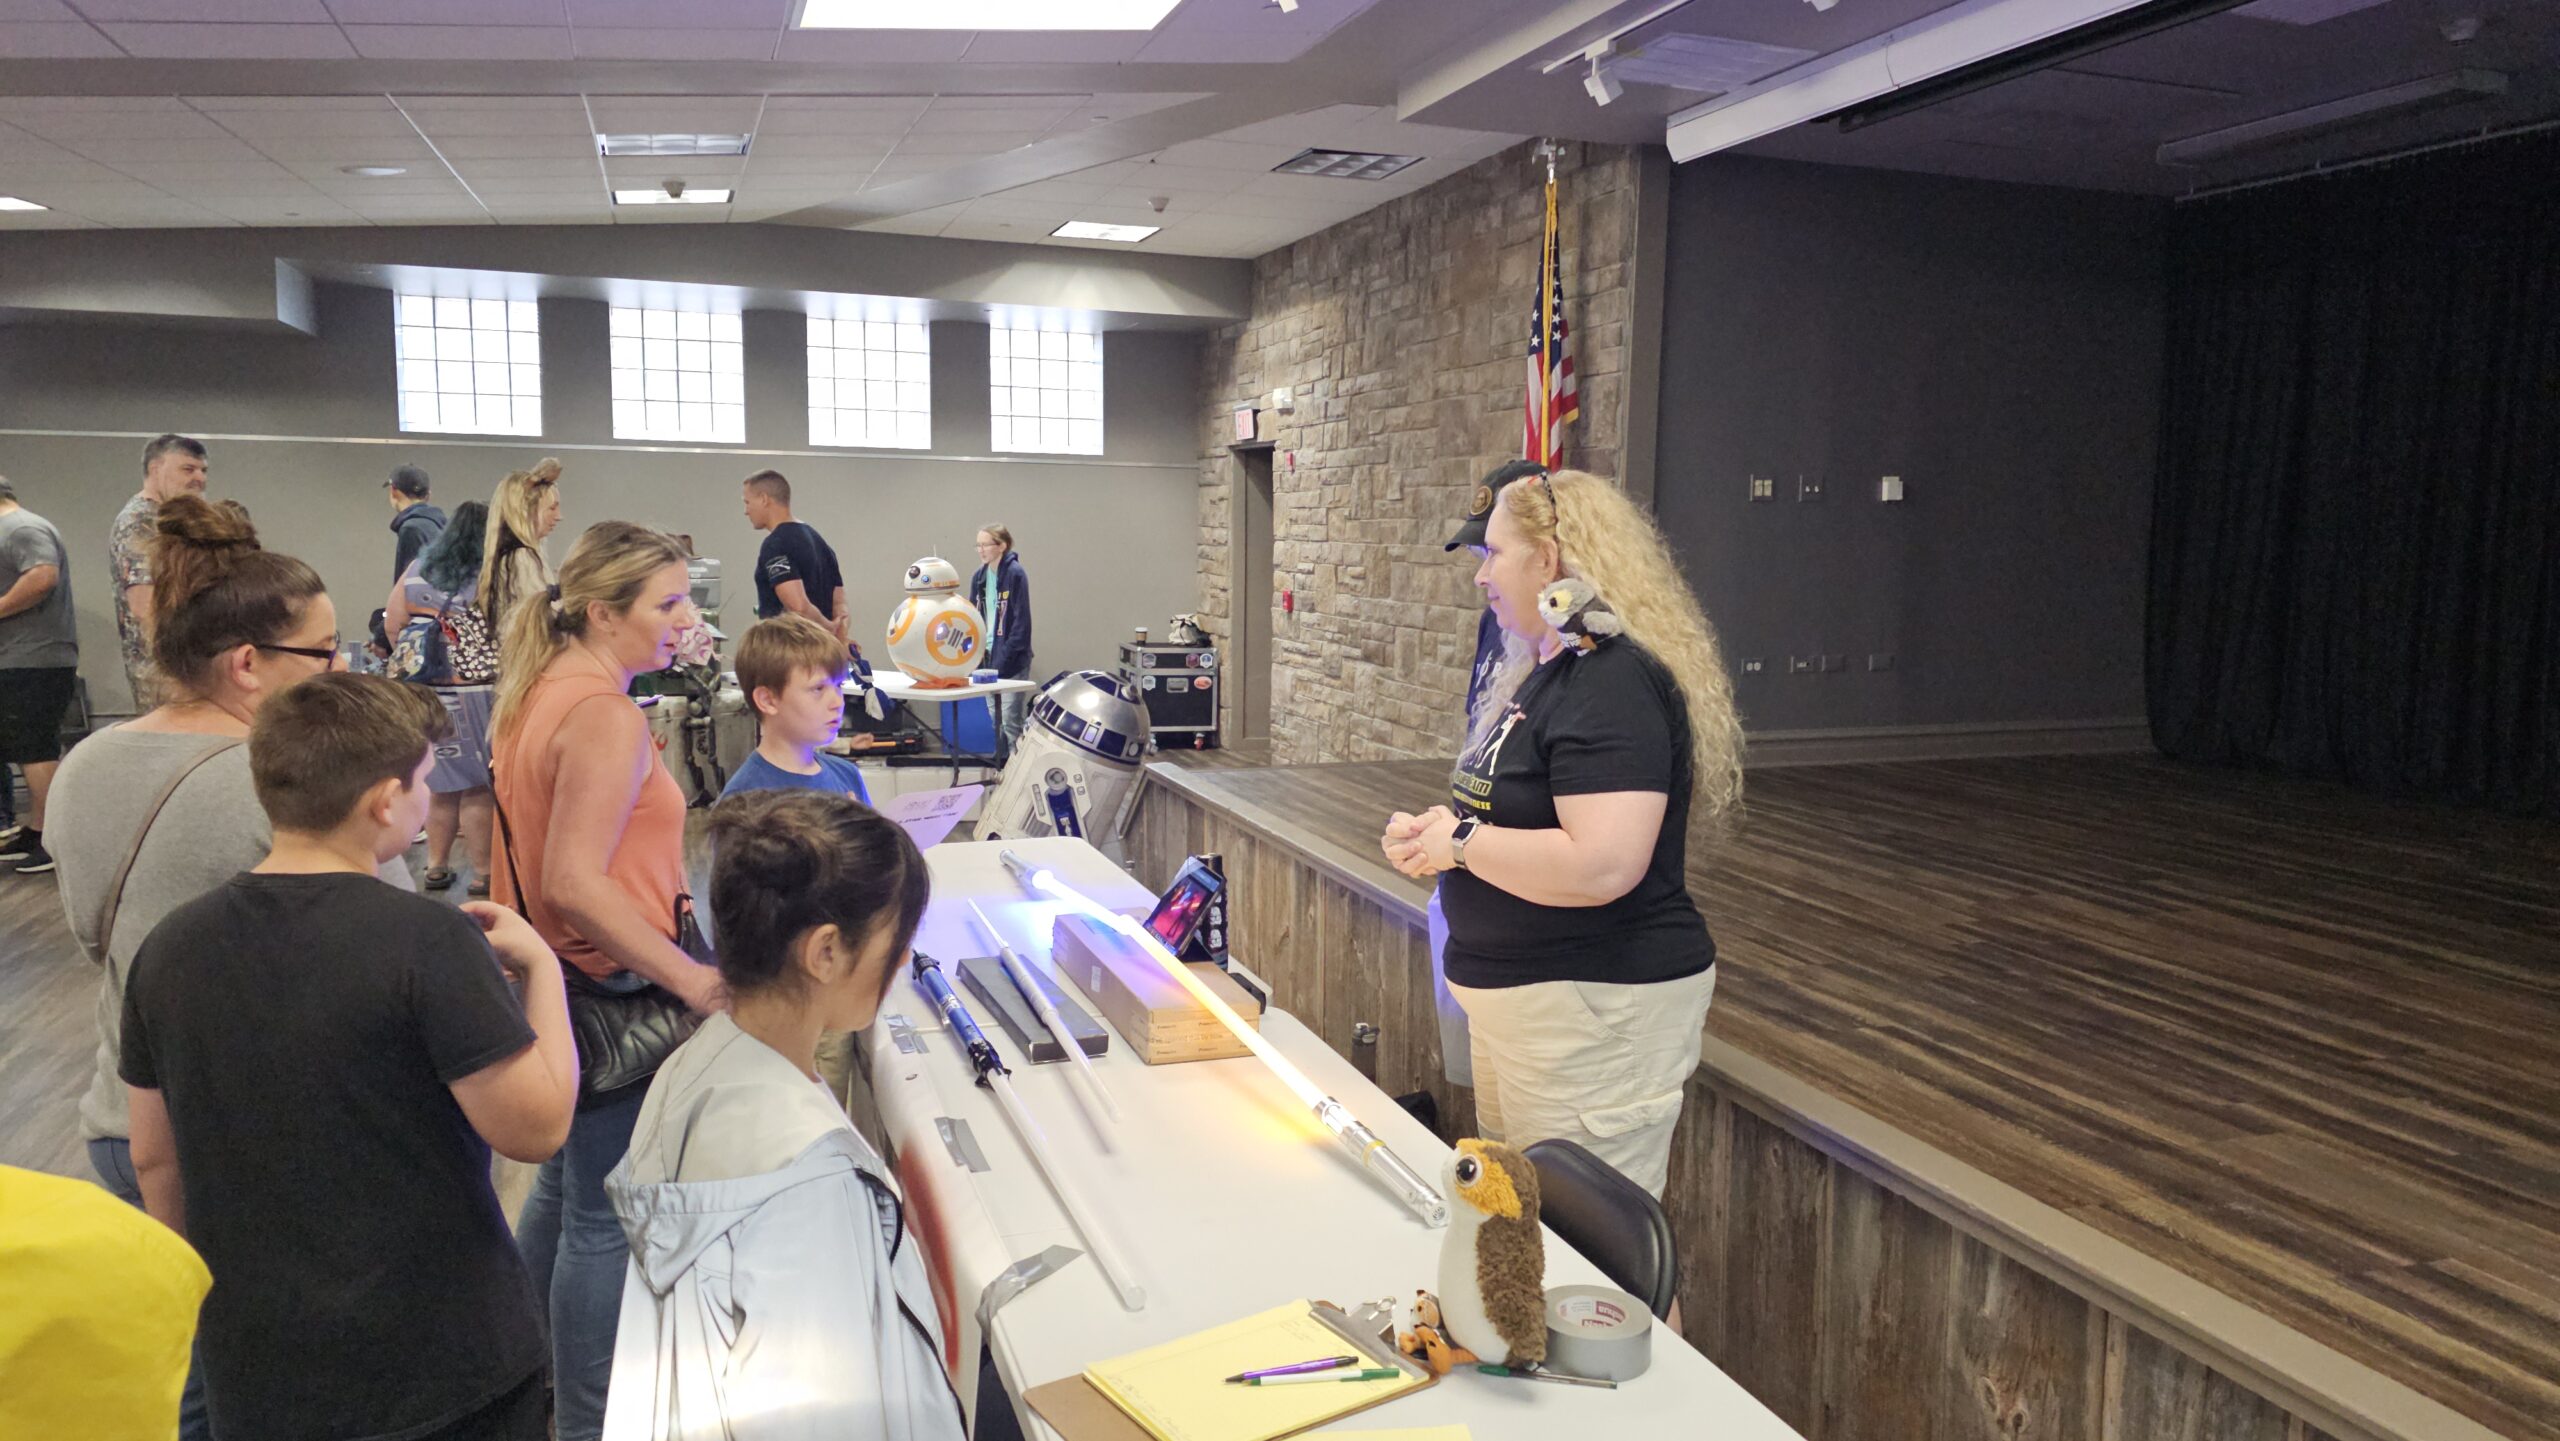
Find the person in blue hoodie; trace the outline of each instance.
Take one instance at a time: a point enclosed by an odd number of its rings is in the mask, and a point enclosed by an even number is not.
[[[971,580],[970,593],[986,621],[988,663],[1002,679],[1029,679],[1032,665],[1032,611],[1026,574],[1008,527],[993,523],[977,532],[975,546],[981,564]],[[1025,724],[1030,692],[1012,692],[990,699],[997,709],[998,765],[1008,760]]]
[[[414,465],[401,465],[382,483],[393,514],[389,528],[395,533],[395,584],[406,575],[409,567],[442,532],[448,523],[447,513],[429,502],[430,478],[424,470]]]
[[[712,911],[728,1003],[667,1059],[649,1089],[626,1156],[605,1183],[633,1253],[605,1430],[616,1437],[725,1437],[740,1441],[965,1441],[961,1405],[942,1362],[944,1344],[923,1258],[892,1176],[815,1073],[820,1035],[870,1026],[909,954],[930,890],[925,860],[901,828],[848,796],[791,788],[726,797],[711,813]],[[706,1327],[704,1318],[744,1316],[744,1328]]]

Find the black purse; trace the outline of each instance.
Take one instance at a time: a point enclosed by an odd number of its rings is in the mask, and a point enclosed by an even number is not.
[[[568,1012],[579,1060],[580,1086],[577,1109],[582,1112],[620,1101],[632,1088],[645,1086],[676,1048],[697,1031],[702,1018],[668,990],[628,970],[612,980],[596,980],[573,966],[562,966]],[[674,901],[675,943],[698,963],[716,964],[715,952],[700,932],[689,893],[679,893]],[[513,891],[520,903],[524,893],[506,816],[491,787],[492,798]]]

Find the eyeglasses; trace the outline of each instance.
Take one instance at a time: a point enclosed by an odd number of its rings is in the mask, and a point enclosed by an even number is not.
[[[336,643],[326,647],[293,646],[277,644],[252,643],[253,649],[296,655],[328,663],[334,664],[340,653],[340,644]]]

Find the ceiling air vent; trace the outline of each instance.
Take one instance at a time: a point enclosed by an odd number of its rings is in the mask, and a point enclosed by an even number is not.
[[[1273,168],[1274,173],[1374,181],[1383,179],[1421,160],[1419,156],[1344,151],[1312,148]]]

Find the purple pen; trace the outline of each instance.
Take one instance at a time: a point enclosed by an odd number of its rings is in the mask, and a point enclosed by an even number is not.
[[[1358,1364],[1358,1358],[1351,1356],[1338,1356],[1245,1372],[1224,1378],[1227,1383],[1240,1384],[1250,1379],[1274,1376],[1308,1373],[1341,1368]]]

